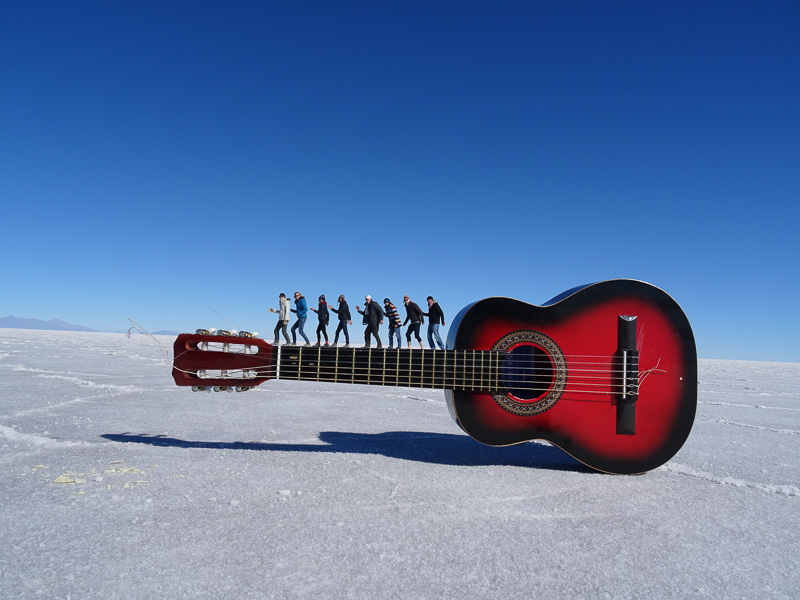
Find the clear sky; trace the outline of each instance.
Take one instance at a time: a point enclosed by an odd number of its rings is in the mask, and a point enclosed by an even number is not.
[[[438,298],[448,319],[471,301],[499,294],[539,304],[572,286],[612,278],[639,278],[665,289],[682,305],[693,325],[701,358],[800,361],[799,271],[800,183],[800,3],[792,0],[746,1],[294,2],[137,2],[4,2],[0,8],[0,200],[2,207],[0,315],[62,320],[103,330],[126,330],[130,317],[149,330],[229,326],[213,310],[241,329],[256,329],[269,339],[276,318],[266,312],[280,292],[302,291],[311,301],[344,293],[353,306],[367,293],[399,303],[405,292],[421,304],[429,293]]]

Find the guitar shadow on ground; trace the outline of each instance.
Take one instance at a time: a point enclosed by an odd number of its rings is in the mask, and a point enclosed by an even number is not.
[[[546,444],[526,443],[503,447],[486,446],[465,435],[401,431],[372,434],[328,431],[319,433],[319,439],[326,445],[264,442],[225,442],[185,440],[162,435],[125,433],[117,434],[102,434],[102,438],[115,442],[148,444],[153,446],[203,449],[360,454],[378,454],[392,458],[443,465],[462,466],[513,466],[564,471],[595,472],[556,447]]]

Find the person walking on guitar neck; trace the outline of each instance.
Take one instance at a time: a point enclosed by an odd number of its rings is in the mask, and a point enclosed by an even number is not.
[[[403,323],[403,326],[407,325],[410,320],[410,325],[407,329],[406,334],[407,341],[409,349],[411,346],[411,338],[413,334],[419,343],[421,349],[424,349],[420,332],[421,325],[424,321],[423,313],[419,306],[414,302],[411,301],[408,295],[406,295],[403,300],[406,310],[407,317]]]
[[[330,315],[328,310],[328,306],[326,302],[325,296],[324,294],[319,297],[318,309],[310,308],[313,311],[318,314],[318,326],[316,332],[317,340],[317,346],[321,346],[321,334],[325,339],[325,346],[329,345],[329,341],[327,331],[327,326],[329,322]]]
[[[288,334],[287,327],[290,316],[290,302],[284,293],[280,293],[279,298],[279,310],[269,307],[267,311],[279,314],[279,319],[274,329],[274,345],[278,345],[280,333],[282,333],[285,339],[287,344],[291,342]]]
[[[384,298],[384,310],[389,323],[389,348],[393,348],[393,337],[396,336],[397,342],[397,349],[402,348],[400,329],[402,325],[398,311],[395,305],[391,302],[389,298]]]
[[[348,303],[347,303],[344,295],[340,295],[338,298],[339,309],[335,309],[331,305],[330,310],[338,315],[339,323],[335,332],[334,346],[338,344],[339,334],[343,331],[345,339],[345,347],[349,347],[350,342],[348,328],[348,324],[352,325],[352,318]]]
[[[384,312],[377,303],[373,301],[370,295],[365,295],[365,307],[363,312],[357,304],[356,309],[359,314],[363,315],[363,324],[366,325],[365,332],[365,346],[369,349],[371,341],[371,336],[374,336],[377,342],[377,348],[382,348],[382,344],[379,335],[379,325],[383,324]]]
[[[305,299],[300,292],[295,292],[294,296],[295,300],[296,309],[291,309],[291,312],[297,313],[297,320],[291,328],[292,336],[292,343],[296,345],[296,333],[299,328],[300,335],[305,339],[306,345],[311,346],[310,341],[304,332],[304,327],[307,317],[308,307]]]
[[[428,296],[427,299],[429,310],[427,313],[421,313],[425,316],[429,317],[429,321],[427,333],[428,341],[431,349],[435,349],[434,340],[440,349],[444,349],[444,345],[441,340],[439,333],[439,325],[445,326],[444,314],[440,306],[432,296]]]

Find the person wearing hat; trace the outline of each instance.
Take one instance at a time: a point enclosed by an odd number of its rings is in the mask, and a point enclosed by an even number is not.
[[[393,348],[393,338],[396,334],[397,342],[397,349],[402,348],[400,329],[402,325],[398,311],[395,305],[391,302],[389,298],[384,298],[384,311],[388,320],[389,334],[389,348]]]
[[[411,301],[408,295],[405,295],[403,301],[406,308],[407,317],[403,323],[404,326],[410,322],[406,332],[406,336],[409,349],[411,346],[411,339],[413,333],[419,343],[421,349],[424,349],[420,332],[421,325],[424,321],[423,312],[417,304]]]
[[[343,331],[345,339],[345,347],[349,347],[349,339],[348,324],[352,325],[352,318],[348,303],[347,303],[344,295],[343,294],[338,297],[338,309],[334,309],[331,305],[330,310],[338,315],[339,323],[335,332],[334,346],[338,344],[339,334]]]
[[[435,340],[440,349],[445,349],[439,334],[439,325],[445,326],[443,310],[432,296],[428,296],[427,299],[429,310],[427,313],[421,313],[425,316],[429,317],[429,321],[427,333],[428,341],[431,349],[435,349],[434,340]]]
[[[321,336],[324,336],[325,340],[325,345],[328,346],[329,342],[327,331],[327,326],[329,323],[330,316],[324,294],[319,297],[318,309],[310,308],[313,312],[317,313],[319,323],[316,331],[317,339],[317,346],[321,346]]]
[[[357,304],[356,309],[359,314],[363,315],[363,324],[366,325],[365,332],[365,347],[370,348],[371,336],[374,336],[377,342],[377,348],[382,348],[382,344],[379,335],[379,325],[383,324],[384,313],[380,306],[372,300],[371,295],[365,295],[365,306],[363,312]]]

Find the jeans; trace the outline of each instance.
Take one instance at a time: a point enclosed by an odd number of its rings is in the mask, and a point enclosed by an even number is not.
[[[311,344],[308,338],[304,332],[304,327],[306,320],[306,316],[298,319],[291,328],[293,343],[296,343],[296,333],[299,328],[300,335],[301,335],[307,344]]]
[[[439,333],[439,324],[429,324],[427,334],[428,341],[431,349],[435,349],[434,339],[438,345],[440,349],[444,349],[444,346],[441,340]]]
[[[349,345],[350,341],[349,336],[347,322],[346,320],[340,320],[337,328],[335,332],[334,344],[338,344],[339,333],[343,331],[346,343]]]
[[[397,340],[397,349],[402,348],[401,336],[400,327],[389,327],[389,348],[393,348],[393,336],[397,335],[396,336]]]
[[[289,343],[290,339],[287,330],[288,321],[283,320],[279,320],[274,330],[274,344],[279,344],[279,334],[282,333],[287,343]]]

